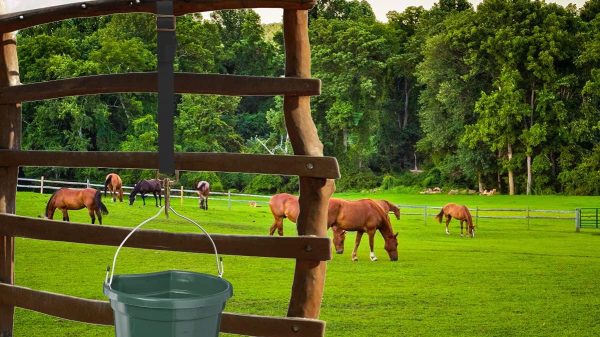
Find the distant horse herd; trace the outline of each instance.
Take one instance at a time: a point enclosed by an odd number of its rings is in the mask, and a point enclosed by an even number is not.
[[[392,203],[386,200],[363,199],[352,201],[336,198],[330,198],[328,207],[327,228],[331,228],[333,233],[333,243],[337,253],[342,254],[344,250],[344,243],[347,232],[357,232],[354,248],[351,257],[353,261],[357,261],[357,252],[363,234],[367,232],[370,248],[370,259],[375,262],[377,258],[374,252],[374,240],[375,234],[378,230],[384,239],[385,243],[384,247],[388,254],[391,261],[398,261],[398,233],[394,233],[389,213],[393,213],[398,221],[400,217],[400,209]],[[92,188],[79,189],[61,188],[52,194],[46,206],[45,218],[52,219],[57,208],[63,212],[63,221],[69,221],[67,210],[78,210],[86,207],[93,225],[97,216],[99,224],[102,224],[102,215],[107,215],[108,211],[101,199],[101,192]],[[275,220],[268,231],[271,236],[276,232],[283,237],[283,219],[287,219],[296,224],[300,211],[298,197],[287,193],[280,193],[272,196],[268,205]],[[448,226],[452,218],[459,220],[461,228],[461,236],[463,236],[463,223],[465,227],[467,236],[474,237],[475,229],[470,212],[466,206],[450,203],[444,206],[436,217],[439,222],[445,217],[446,234],[450,234]],[[129,196],[129,204],[133,205],[137,195],[141,195],[143,204],[145,207],[145,195],[149,193],[154,195],[156,208],[162,205],[161,191],[162,187],[161,181],[156,179],[138,181]],[[123,199],[122,179],[115,173],[110,173],[105,177],[104,196],[109,190],[114,203],[118,197],[121,203]],[[199,209],[208,210],[208,199],[210,192],[210,184],[206,181],[201,181],[193,185],[199,197]]]

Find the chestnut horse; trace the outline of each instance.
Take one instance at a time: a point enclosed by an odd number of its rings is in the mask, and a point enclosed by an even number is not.
[[[453,217],[458,220],[460,220],[461,230],[461,236],[463,236],[463,223],[466,222],[467,223],[466,230],[468,236],[474,237],[475,231],[471,215],[467,207],[465,206],[452,203],[449,203],[442,207],[440,213],[435,217],[441,224],[443,216],[446,216],[446,234],[450,235],[448,227],[449,223]]]
[[[369,236],[371,248],[371,258],[374,262],[377,259],[373,252],[373,243],[375,231],[379,229],[383,236],[386,242],[386,249],[392,261],[397,261],[397,234],[393,235],[393,230],[388,216],[383,209],[370,199],[365,199],[357,201],[347,201],[335,198],[329,199],[327,227],[333,227],[334,235],[334,242],[338,253],[343,253],[343,246],[346,231],[358,231],[355,247],[352,258],[356,261],[356,250],[360,242],[363,233],[367,232]],[[285,193],[273,195],[269,203],[269,206],[274,217],[274,222],[270,229],[270,235],[274,234],[276,229],[279,235],[283,237],[283,219],[286,218],[295,223],[299,214],[299,206],[298,197]]]
[[[329,216],[329,220],[332,221],[332,214],[335,214],[334,219],[330,226],[332,226],[334,235],[334,245],[338,254],[343,253],[345,236],[347,231],[356,231],[357,233],[355,244],[352,254],[352,260],[357,262],[357,251],[363,234],[366,232],[369,236],[370,252],[370,259],[375,262],[377,258],[374,253],[374,235],[378,229],[386,242],[384,247],[388,254],[391,261],[398,261],[398,256],[397,247],[398,243],[397,239],[398,233],[394,234],[390,219],[388,215],[375,201],[368,199],[364,199],[356,201],[349,201],[338,199],[330,199]]]
[[[269,206],[274,218],[274,222],[269,231],[270,236],[277,230],[280,236],[283,236],[283,219],[287,218],[294,223],[296,223],[299,212],[299,206],[298,197],[287,193],[280,193],[272,196],[269,202]],[[400,211],[398,207],[391,203],[385,200],[375,200],[378,204],[386,213],[393,212],[398,220],[400,218]],[[333,225],[335,214],[330,214],[328,217],[328,228]],[[335,202],[340,199],[331,198],[328,213],[332,211],[331,201]],[[366,201],[371,199],[362,199]]]
[[[400,220],[400,209],[395,205],[386,200],[374,200],[386,213],[393,212],[397,220]]]
[[[123,200],[123,196],[122,181],[119,175],[115,173],[110,173],[105,177],[104,190],[104,195],[106,198],[107,189],[110,190],[113,202],[116,202],[116,196],[118,196],[119,201],[122,202]]]
[[[196,189],[199,199],[199,206],[201,209],[208,210],[208,198],[210,191],[210,184],[205,181],[201,181],[196,184]]]
[[[141,180],[135,185],[133,190],[129,196],[130,205],[134,205],[133,204],[136,198],[135,196],[139,193],[142,197],[143,204],[145,207],[145,193],[152,193],[155,198],[156,207],[159,207],[159,200],[162,206],[161,185],[161,181],[157,179],[153,179],[151,180]],[[157,193],[158,195],[158,201],[157,198]]]
[[[52,194],[47,204],[45,215],[47,219],[52,219],[57,208],[61,210],[63,214],[63,221],[69,221],[69,218],[67,210],[78,210],[86,207],[91,218],[91,223],[95,224],[95,214],[98,218],[99,224],[102,224],[102,215],[108,215],[108,210],[101,200],[101,192],[93,188],[79,189],[61,188]]]

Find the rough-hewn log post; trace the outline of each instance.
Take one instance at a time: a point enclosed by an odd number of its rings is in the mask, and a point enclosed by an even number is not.
[[[21,134],[21,113],[20,104],[10,104],[8,105],[0,105],[0,149],[19,149]],[[19,85],[19,77],[15,33],[4,33],[1,38],[0,45],[0,87]],[[0,213],[15,213],[16,188],[18,171],[18,167],[0,167]],[[0,236],[0,282],[14,284],[14,237]],[[0,305],[0,337],[12,337],[14,307],[10,305]],[[0,0],[0,14],[6,13],[4,0]]]
[[[315,318],[319,316],[326,271],[326,263],[317,261],[301,261],[297,260],[290,302],[288,310],[288,316]],[[299,235],[314,235],[322,237],[327,237],[327,217],[328,201],[335,188],[333,180],[300,177],[300,213],[298,218],[297,225]],[[284,96],[284,110],[287,129],[295,154],[319,156],[323,156],[323,146],[319,139],[310,111],[310,96]],[[308,12],[303,10],[284,10],[284,32],[286,55],[286,77],[310,78],[310,47],[308,35]]]

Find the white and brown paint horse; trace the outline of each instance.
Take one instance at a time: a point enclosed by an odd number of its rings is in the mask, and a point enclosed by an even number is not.
[[[206,181],[201,181],[196,184],[195,188],[197,192],[199,199],[199,206],[201,209],[208,210],[208,199],[210,192],[210,184]]]

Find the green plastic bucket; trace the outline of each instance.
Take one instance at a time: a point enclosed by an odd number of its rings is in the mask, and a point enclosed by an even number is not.
[[[162,212],[162,208],[156,215],[134,228],[122,242],[114,256],[110,277],[108,272],[103,288],[104,294],[109,298],[114,314],[116,337],[185,337],[218,336],[220,328],[221,315],[227,301],[233,294],[232,284],[222,278],[222,263],[218,256],[214,243],[207,232],[207,236],[213,244],[217,258],[218,276],[200,273],[174,270],[143,274],[114,275],[116,260],[119,251],[130,236],[143,225],[158,216]],[[196,225],[206,233],[203,228],[191,220],[182,216]],[[180,215],[171,209],[175,214]]]

